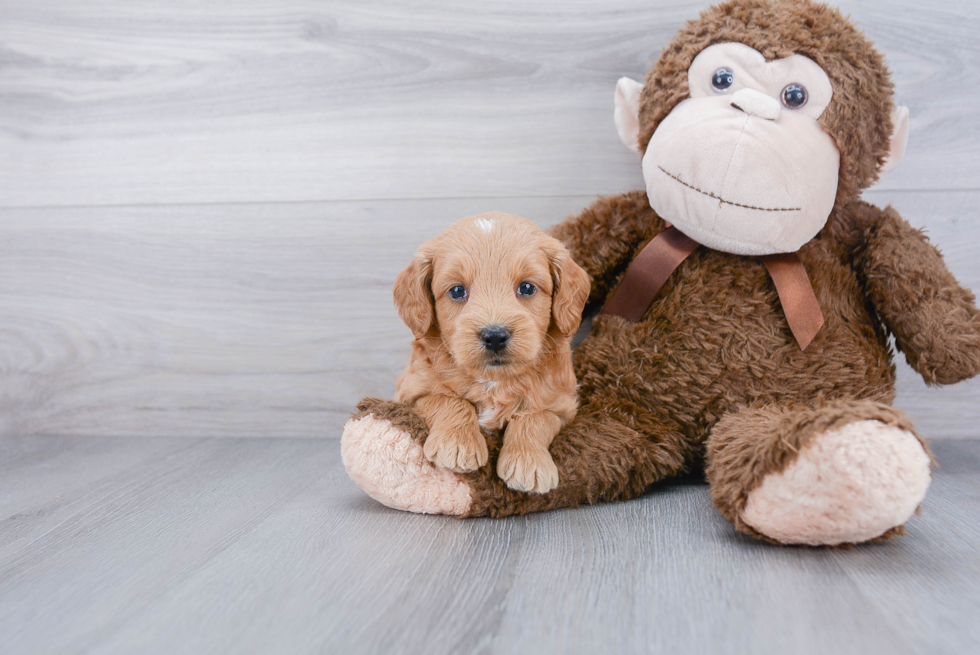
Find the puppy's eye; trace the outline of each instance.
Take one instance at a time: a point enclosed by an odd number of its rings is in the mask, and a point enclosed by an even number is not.
[[[461,301],[465,300],[468,294],[466,288],[461,285],[457,285],[449,289],[448,294],[450,298],[457,301]]]
[[[537,288],[532,284],[528,282],[523,282],[519,284],[517,289],[517,293],[522,296],[532,296],[536,292]]]

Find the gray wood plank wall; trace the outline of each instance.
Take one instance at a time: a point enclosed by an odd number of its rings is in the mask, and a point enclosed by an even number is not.
[[[419,243],[461,216],[493,209],[520,213],[545,226],[581,209],[596,196],[642,187],[637,158],[620,144],[611,121],[612,90],[619,75],[641,77],[677,28],[707,3],[640,0],[539,2],[335,2],[243,0],[204,3],[38,0],[29,3],[0,0],[0,434],[248,436],[338,437],[343,419],[362,395],[390,395],[411,338],[391,307],[390,283]],[[963,283],[980,290],[980,123],[975,119],[980,93],[980,6],[974,0],[841,2],[885,54],[894,72],[898,101],[912,109],[911,143],[903,164],[865,197],[880,205],[891,203],[914,224],[928,228]],[[979,383],[932,391],[902,363],[898,404],[910,412],[928,438],[977,437]]]

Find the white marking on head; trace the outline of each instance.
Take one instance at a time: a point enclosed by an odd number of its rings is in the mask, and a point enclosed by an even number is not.
[[[493,219],[479,218],[474,221],[475,226],[487,233],[489,233],[493,230],[494,223]]]

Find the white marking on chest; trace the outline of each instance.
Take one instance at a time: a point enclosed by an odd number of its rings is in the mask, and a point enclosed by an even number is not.
[[[484,428],[490,429],[497,428],[495,418],[496,408],[490,404],[482,408],[479,415],[479,425]]]
[[[497,387],[500,381],[492,380],[488,380],[484,378],[480,377],[476,377],[475,381],[483,386],[485,391],[489,393],[491,391]]]
[[[479,218],[475,220],[474,225],[480,229],[487,233],[491,232],[494,226],[494,221],[491,219],[483,218]]]

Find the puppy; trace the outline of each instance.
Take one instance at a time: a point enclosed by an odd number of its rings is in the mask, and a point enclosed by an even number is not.
[[[525,218],[499,213],[488,213],[459,220],[444,233],[423,244],[411,264],[398,275],[394,287],[395,306],[415,337],[410,361],[397,383],[395,400],[411,404],[431,428],[423,452],[431,462],[457,472],[473,471],[488,462],[488,448],[480,426],[490,430],[504,429],[503,445],[497,463],[497,474],[513,490],[544,493],[558,486],[558,470],[547,448],[561,427],[573,418],[577,410],[576,381],[572,367],[570,338],[577,330],[590,289],[589,275],[571,259],[564,246]]]

